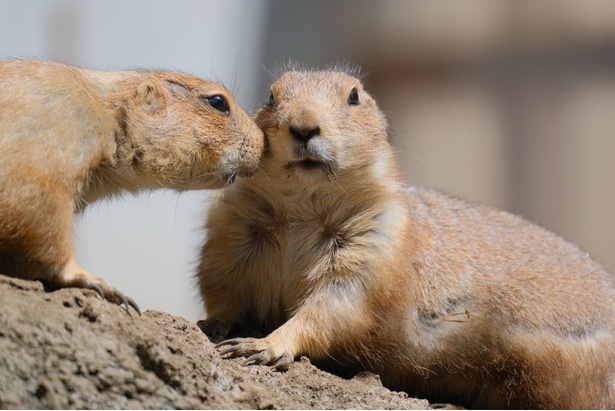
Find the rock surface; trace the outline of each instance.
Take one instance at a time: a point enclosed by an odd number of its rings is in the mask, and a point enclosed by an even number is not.
[[[147,311],[141,316],[130,317],[123,308],[101,300],[92,290],[64,289],[47,293],[39,282],[19,280],[0,275],[0,408],[38,408],[67,409],[100,408],[111,409],[176,408],[189,409],[420,409],[431,408],[427,401],[407,397],[405,393],[391,392],[382,386],[377,376],[365,372],[348,381],[320,370],[303,358],[283,374],[262,366],[242,366],[242,359],[223,359],[205,335],[193,324],[182,318],[155,311]]]

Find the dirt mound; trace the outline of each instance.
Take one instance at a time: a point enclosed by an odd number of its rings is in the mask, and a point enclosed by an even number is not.
[[[65,289],[49,293],[37,282],[14,279],[0,275],[0,408],[73,408],[138,409],[144,408],[289,409],[429,409],[428,401],[410,398],[404,393],[391,392],[382,386],[377,376],[367,373],[346,380],[320,370],[303,358],[286,373],[275,372],[264,366],[244,367],[241,359],[226,360],[221,358],[204,334],[193,324],[182,318],[155,311],[147,311],[141,316],[129,317],[124,310],[97,297],[94,292],[76,289]]]

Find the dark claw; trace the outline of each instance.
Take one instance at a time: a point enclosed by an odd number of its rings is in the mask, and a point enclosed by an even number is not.
[[[88,279],[84,277],[80,276],[74,282],[71,286],[76,287],[87,289],[91,290],[97,293],[102,299],[106,299],[106,298],[102,289],[96,284]]]
[[[119,305],[124,305],[125,308],[127,313],[131,316],[129,309],[131,307],[141,316],[141,312],[138,306],[135,301],[118,290],[118,289],[114,288],[113,291],[115,297],[121,301]]]
[[[233,347],[229,347],[220,351],[220,355],[224,355],[234,351],[235,348]],[[216,348],[218,347],[217,345]]]
[[[238,356],[242,354],[238,353],[238,347],[234,346],[230,346],[232,347],[228,347],[220,351],[220,355],[223,356],[227,354],[231,354],[233,356]]]
[[[267,362],[267,358],[265,354],[262,352],[261,353],[257,353],[252,355],[245,360],[243,364],[244,366],[256,364],[262,364]]]
[[[225,340],[215,345],[215,348],[219,348],[223,346],[230,345],[236,345],[240,343],[242,339],[238,338],[233,338],[235,339],[231,339]]]
[[[86,288],[87,288],[94,291],[103,299],[105,299],[104,293],[103,292],[101,288],[96,284],[90,281],[86,281],[88,282],[85,282]]]
[[[113,298],[104,294],[103,288],[94,282],[83,276],[77,276],[74,280],[67,284],[63,284],[59,286],[53,287],[53,283],[52,286],[44,285],[53,289],[58,289],[66,286],[70,287],[74,287],[91,290],[103,299],[115,303],[119,300],[118,306],[124,305],[128,314],[130,315],[129,308],[133,308],[140,316],[141,312],[136,302],[132,298],[128,297],[118,290],[112,287],[112,294]]]
[[[120,300],[120,302],[118,305],[122,306],[123,305],[128,315],[131,316],[129,309],[129,304],[127,298],[124,294],[120,292],[116,289],[113,289],[114,295],[114,297]]]
[[[276,361],[272,366],[272,368],[273,368],[280,371],[288,371],[291,361],[286,357],[282,357]]]
[[[129,308],[131,307],[141,316],[141,312],[136,302],[132,298],[128,297],[118,290],[113,287],[113,294],[116,299],[120,300],[120,305],[124,305],[128,314],[130,315]],[[87,279],[82,279],[75,285],[88,289],[95,291],[102,299],[108,300],[103,291],[101,287],[95,283]]]
[[[127,300],[130,306],[140,315],[142,314],[140,309],[137,304],[132,298],[128,297],[127,296]]]
[[[243,363],[244,366],[263,364],[270,364],[273,369],[280,371],[287,371],[294,359],[283,356],[277,359],[273,362],[271,355],[266,352],[269,350],[259,350],[252,348],[247,348],[241,344],[247,341],[240,337],[223,341],[215,345],[215,348],[225,347],[220,352],[221,357],[227,354],[230,354],[230,358],[245,356],[246,358]]]

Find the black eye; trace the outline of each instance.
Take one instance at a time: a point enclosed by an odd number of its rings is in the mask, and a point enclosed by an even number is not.
[[[271,92],[269,97],[268,106],[273,107],[275,105],[275,101],[274,97],[273,92]]]
[[[359,105],[359,97],[357,88],[356,87],[351,90],[351,91],[348,98],[348,104],[351,105]]]
[[[228,102],[226,98],[220,95],[215,95],[210,97],[205,97],[204,99],[207,104],[214,109],[226,114],[230,114],[230,108]]]

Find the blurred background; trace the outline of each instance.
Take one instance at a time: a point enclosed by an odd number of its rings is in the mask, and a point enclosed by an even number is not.
[[[251,111],[267,100],[270,80],[266,70],[292,59],[317,67],[345,61],[362,65],[367,88],[389,117],[392,134],[409,184],[430,186],[469,200],[491,204],[522,215],[578,244],[606,266],[610,272],[615,271],[615,81],[615,1],[522,0],[430,1],[380,1],[198,0],[0,0],[0,59],[16,58],[50,59],[73,65],[101,70],[155,68],[180,70],[226,84],[244,109]],[[135,299],[143,309],[163,310],[193,321],[204,317],[193,277],[201,245],[209,192],[160,192],[98,202],[78,218],[75,227],[75,246],[79,263]]]

